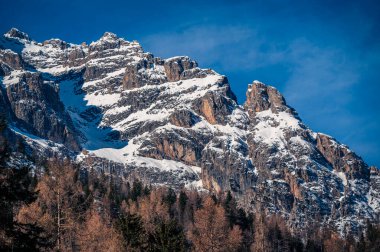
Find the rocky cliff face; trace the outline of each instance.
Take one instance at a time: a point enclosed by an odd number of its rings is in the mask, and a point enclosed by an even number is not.
[[[75,45],[56,39],[39,43],[32,40],[25,34],[13,28],[0,39],[0,73],[1,83],[0,104],[10,122],[10,130],[25,141],[35,153],[47,156],[62,152],[78,162],[85,169],[94,169],[119,176],[126,180],[137,178],[154,185],[167,185],[177,188],[184,186],[216,192],[232,191],[241,206],[252,211],[264,211],[281,214],[287,219],[290,226],[300,229],[313,222],[332,227],[343,233],[348,230],[358,231],[367,219],[378,221],[380,206],[379,187],[380,183],[379,170],[369,166],[347,147],[329,136],[314,132],[304,125],[294,109],[288,106],[283,96],[275,88],[256,81],[248,86],[246,103],[242,106],[238,104],[226,77],[211,70],[199,68],[196,62],[187,57],[178,57],[162,59],[145,52],[137,42],[129,42],[111,33],[106,33],[97,41],[90,44]]]

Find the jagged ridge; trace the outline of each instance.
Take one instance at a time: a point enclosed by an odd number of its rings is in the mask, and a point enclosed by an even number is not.
[[[197,187],[217,192],[231,190],[243,207],[255,211],[263,210],[282,214],[288,221],[289,225],[301,230],[308,223],[316,221],[324,225],[331,225],[343,233],[347,230],[358,231],[366,219],[377,220],[379,212],[379,169],[368,167],[361,158],[331,137],[320,133],[315,133],[304,125],[293,108],[287,105],[282,95],[274,88],[257,81],[248,86],[247,100],[243,106],[238,105],[227,78],[209,69],[201,69],[196,62],[185,56],[166,59],[157,58],[143,50],[137,42],[130,42],[106,32],[98,41],[89,44],[74,45],[54,38],[39,44],[15,28],[1,37],[0,46],[1,106],[5,108],[14,133],[23,138],[32,145],[55,151],[66,148],[67,154],[81,163],[84,168],[104,170],[127,179],[138,177],[147,183],[171,185],[178,188],[184,185]]]

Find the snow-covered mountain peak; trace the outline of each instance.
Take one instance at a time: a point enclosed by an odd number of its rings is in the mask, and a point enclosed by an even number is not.
[[[101,38],[99,39],[102,40],[115,40],[119,38],[115,33],[109,32],[105,32]]]
[[[19,30],[15,28],[12,28],[2,36],[9,38],[14,38],[23,40],[27,40],[29,41],[30,39],[28,35],[27,33],[26,35],[26,33]]]
[[[254,116],[255,113],[268,110],[269,109],[274,113],[282,112],[286,112],[291,114],[299,119],[295,110],[287,104],[285,99],[279,91],[275,87],[269,86],[259,81],[255,80],[252,84],[249,84],[246,94],[247,99],[244,105],[246,109],[250,115]]]
[[[113,49],[120,48],[128,46],[135,47],[140,47],[140,45],[136,42],[131,42],[119,37],[115,34],[110,32],[105,32],[102,37],[101,37],[96,41],[90,43],[90,52],[95,51],[100,51],[109,49]]]
[[[111,33],[105,33],[103,37],[87,46],[68,43],[55,38],[41,43],[12,36],[19,36],[15,31],[0,39],[0,104],[8,113],[12,131],[18,137],[22,137],[33,152],[42,157],[55,156],[57,151],[77,160],[83,169],[94,169],[127,179],[139,178],[146,183],[168,185],[178,188],[185,186],[200,186],[211,191],[231,191],[237,198],[242,207],[254,211],[261,208],[284,215],[290,225],[299,226],[306,221],[313,221],[318,217],[322,225],[331,225],[342,231],[347,226],[353,229],[361,226],[365,218],[375,219],[379,212],[380,177],[374,169],[370,170],[361,158],[334,139],[323,134],[315,133],[304,125],[293,108],[288,105],[280,92],[275,88],[255,80],[248,86],[246,103],[242,106],[238,105],[227,78],[210,69],[199,68],[197,62],[186,56],[180,56],[162,59],[144,51],[139,43],[127,41]]]

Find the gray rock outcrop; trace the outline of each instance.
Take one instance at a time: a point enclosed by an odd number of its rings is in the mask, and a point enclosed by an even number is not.
[[[185,56],[162,59],[144,51],[136,41],[130,42],[111,33],[106,33],[98,40],[89,44],[75,45],[55,38],[41,43],[33,41],[24,33],[13,29],[0,38],[0,105],[9,122],[9,138],[16,137],[23,140],[34,156],[45,158],[63,153],[77,162],[84,169],[92,169],[116,176],[125,182],[138,178],[148,184],[171,186],[177,189],[187,187],[217,193],[231,191],[236,198],[239,205],[247,210],[281,214],[294,230],[305,230],[308,225],[318,224],[331,227],[343,234],[348,231],[359,232],[367,219],[379,222],[380,200],[380,174],[377,168],[368,166],[359,156],[330,136],[314,132],[303,124],[296,111],[286,103],[285,99],[277,89],[256,81],[248,86],[246,103],[239,105],[227,78],[210,69],[199,68],[196,62]]]

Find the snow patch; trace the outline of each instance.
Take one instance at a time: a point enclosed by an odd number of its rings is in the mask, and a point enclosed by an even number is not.
[[[344,186],[347,186],[348,182],[347,184],[347,178],[344,172],[338,172],[335,170],[332,172],[341,179]]]
[[[91,93],[93,94],[86,94],[84,98],[87,102],[87,105],[100,106],[100,107],[105,106],[116,104],[120,97],[120,95],[119,93],[107,94],[95,93]]]
[[[280,150],[285,149],[286,143],[285,134],[285,130],[291,130],[296,131],[301,129],[299,120],[292,115],[286,112],[282,112],[274,113],[269,109],[268,110],[257,112],[255,117],[258,121],[254,128],[254,140],[258,142],[262,142],[270,146],[277,146]]]

